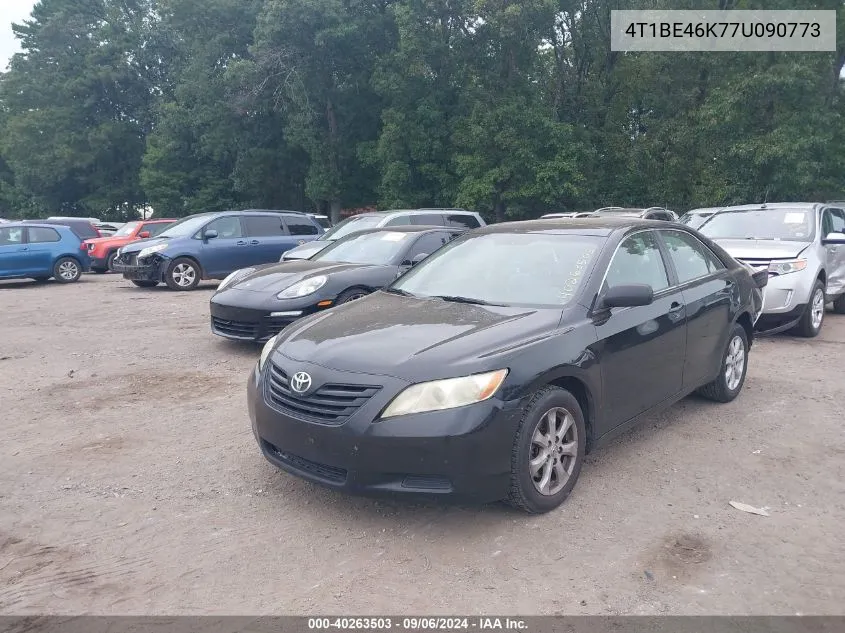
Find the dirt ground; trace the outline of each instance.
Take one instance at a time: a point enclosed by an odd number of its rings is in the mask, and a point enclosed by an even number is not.
[[[845,377],[845,318],[829,312],[822,336],[812,341],[783,336],[759,340],[751,352],[748,381],[740,398],[726,406],[688,398],[589,457],[571,498],[556,512],[533,518],[497,504],[479,507],[354,498],[313,485],[276,470],[263,459],[250,432],[244,385],[260,350],[215,338],[209,331],[207,305],[214,283],[192,293],[138,289],[117,276],[87,276],[75,286],[0,281],[0,614],[487,614],[845,614]],[[729,506],[731,500],[768,508],[769,517],[746,514]]]

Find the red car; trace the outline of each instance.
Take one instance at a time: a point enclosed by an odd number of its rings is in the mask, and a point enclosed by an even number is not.
[[[131,242],[156,236],[177,220],[173,219],[154,219],[156,220],[136,221],[130,222],[124,225],[114,234],[110,236],[85,240],[86,245],[91,262],[91,270],[97,273],[105,273],[112,269],[112,264],[118,249]]]

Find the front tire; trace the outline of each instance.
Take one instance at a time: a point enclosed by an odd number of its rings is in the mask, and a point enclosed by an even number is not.
[[[735,323],[731,330],[725,350],[723,354],[718,377],[710,383],[702,387],[698,391],[701,395],[711,400],[723,403],[729,402],[736,398],[742,388],[747,373],[748,341],[747,333],[741,324]]]
[[[199,284],[201,277],[200,269],[197,263],[191,259],[182,257],[171,262],[167,269],[165,276],[165,281],[168,287],[173,290],[184,291],[194,290]]]
[[[110,253],[107,259],[107,271],[111,272],[112,271],[114,270],[114,262],[117,256],[117,252],[115,251],[111,253]]]
[[[72,283],[78,281],[82,273],[81,267],[78,261],[71,257],[61,257],[55,264],[53,270],[53,277],[60,283]]]
[[[799,322],[793,330],[793,332],[803,337],[810,338],[817,337],[822,328],[825,311],[825,286],[821,280],[816,280],[807,305],[805,310]]]
[[[157,286],[159,282],[150,280],[132,280],[132,283],[138,287],[145,288],[152,288]]]
[[[361,288],[352,288],[346,290],[339,295],[335,301],[335,305],[339,305],[345,303],[359,299],[369,294],[370,293]]]
[[[511,461],[511,486],[507,501],[515,507],[529,513],[543,513],[553,510],[563,503],[577,482],[583,462],[586,449],[586,426],[582,410],[576,398],[567,390],[550,386],[538,391],[531,397],[519,425],[513,445]]]

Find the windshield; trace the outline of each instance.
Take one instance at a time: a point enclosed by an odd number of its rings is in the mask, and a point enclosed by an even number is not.
[[[206,214],[199,215],[189,216],[169,226],[169,228],[159,234],[158,237],[164,238],[187,237],[191,236],[204,226],[213,216]]]
[[[333,241],[362,230],[373,228],[378,228],[379,223],[384,219],[379,216],[353,216],[343,221],[327,232],[320,239]]]
[[[489,303],[507,305],[561,306],[571,302],[591,267],[605,238],[565,234],[521,233],[490,233],[457,240],[448,244],[397,280],[391,287],[418,296],[442,296],[466,298]],[[502,274],[503,266],[507,266],[507,274]]]
[[[638,216],[642,213],[642,209],[626,208],[608,208],[604,209],[600,209],[592,213],[595,215],[615,215],[634,216]]]
[[[698,230],[711,239],[748,239],[810,242],[814,235],[815,215],[812,209],[804,208],[776,208],[774,209],[724,210],[710,217]]]
[[[372,233],[354,234],[337,241],[311,258],[316,261],[337,262],[344,262],[360,264],[384,265],[392,263],[397,257],[417,235],[416,234],[390,231],[381,231]]]
[[[115,237],[128,236],[132,234],[137,227],[142,223],[139,222],[130,222],[125,224],[112,235]]]

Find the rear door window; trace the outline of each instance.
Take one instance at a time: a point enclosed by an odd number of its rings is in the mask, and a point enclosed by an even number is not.
[[[28,233],[28,241],[32,243],[60,242],[61,238],[59,234],[55,229],[43,227],[30,227],[27,229]]]
[[[463,227],[468,229],[472,229],[480,227],[480,224],[475,216],[467,214],[450,214],[446,216],[448,226]]]
[[[263,237],[274,236],[276,237],[285,235],[285,228],[281,216],[246,216],[244,219],[247,235],[251,237]]]
[[[302,236],[317,235],[319,231],[315,223],[305,216],[301,218],[293,216],[287,216],[283,218],[290,235],[297,236]]]
[[[429,225],[442,226],[445,224],[444,219],[442,214],[430,213],[432,214],[417,214],[410,216],[411,224],[416,225]]]
[[[705,276],[723,269],[724,265],[706,246],[693,236],[679,231],[660,231],[668,250],[670,257],[676,268],[679,282],[682,283]]]

